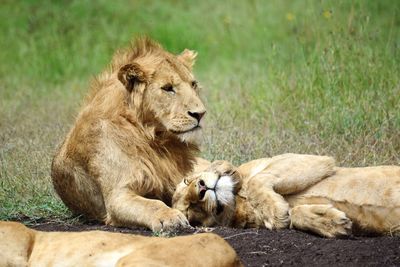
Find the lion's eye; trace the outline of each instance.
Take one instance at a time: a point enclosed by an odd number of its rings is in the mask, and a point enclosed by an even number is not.
[[[228,170],[224,172],[219,176],[231,176],[235,175],[236,171],[237,170]]]
[[[197,81],[193,81],[192,80],[191,85],[193,89],[197,89],[198,87],[198,82]]]
[[[174,94],[176,93],[173,86],[171,85],[173,84],[167,84],[163,86],[160,88],[166,92],[171,93],[169,94]]]

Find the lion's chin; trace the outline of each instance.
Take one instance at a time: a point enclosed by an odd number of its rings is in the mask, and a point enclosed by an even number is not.
[[[200,145],[202,141],[202,131],[201,127],[197,127],[192,130],[177,134],[178,138],[183,142],[189,144]]]

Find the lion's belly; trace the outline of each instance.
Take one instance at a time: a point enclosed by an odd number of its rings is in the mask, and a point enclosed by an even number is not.
[[[297,205],[306,204],[331,204],[346,213],[346,215],[364,229],[375,230],[384,230],[388,231],[393,227],[398,226],[400,221],[400,167],[392,166],[377,166],[379,167],[356,168],[338,168],[334,175],[323,180],[317,184],[298,194],[286,197],[289,203],[292,207]]]

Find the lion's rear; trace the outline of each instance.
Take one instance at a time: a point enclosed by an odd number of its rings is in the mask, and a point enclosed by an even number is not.
[[[89,178],[87,174],[82,167],[68,159],[59,152],[55,157],[52,163],[51,171],[51,175],[54,187],[57,193],[68,208],[76,214],[83,214],[89,219],[103,220],[106,214],[102,195],[97,185],[93,180]]]

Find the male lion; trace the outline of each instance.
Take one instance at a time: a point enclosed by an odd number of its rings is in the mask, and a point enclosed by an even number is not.
[[[127,226],[140,225],[148,227],[154,231],[188,225],[187,220],[180,211],[168,207],[177,183],[194,169],[201,130],[201,120],[206,111],[199,97],[199,86],[191,71],[197,53],[186,49],[179,55],[175,56],[163,50],[161,46],[148,39],[138,39],[131,48],[116,53],[109,68],[94,81],[89,95],[72,128],[59,148],[52,163],[51,174],[55,190],[67,206],[75,213],[116,226]]]
[[[214,162],[206,171],[197,173],[186,179],[179,184],[173,198],[173,206],[183,212],[187,217],[190,223],[211,226],[216,224],[242,228],[247,227],[265,227],[271,229],[278,229],[290,226],[302,230],[310,231],[326,237],[335,237],[350,234],[352,229],[365,232],[383,234],[400,234],[400,166],[383,166],[359,168],[348,168],[336,167],[333,159],[329,157],[308,155],[285,154],[274,157],[255,160],[242,165],[237,168],[225,161]]]
[[[79,232],[43,232],[30,229],[19,223],[11,222],[0,222],[0,266],[4,267],[41,266],[85,266],[89,267],[128,266],[189,266],[238,267],[242,265],[236,253],[230,245],[220,237],[210,233],[168,238],[152,237],[99,231]]]

